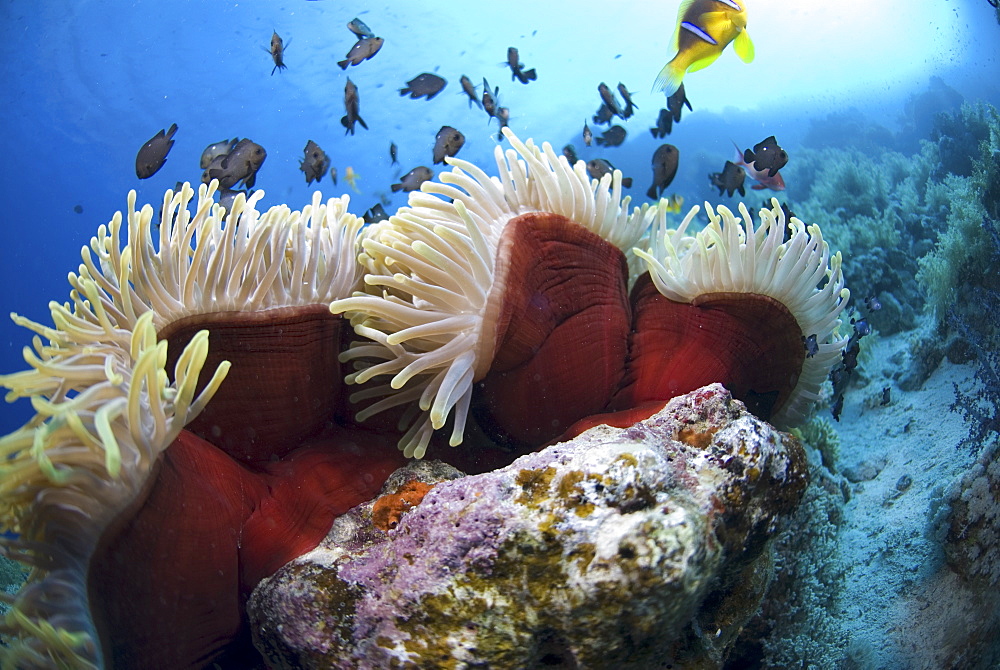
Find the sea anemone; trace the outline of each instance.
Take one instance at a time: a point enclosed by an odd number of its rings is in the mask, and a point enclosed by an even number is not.
[[[677,229],[668,229],[663,208],[656,214],[650,249],[635,251],[648,264],[649,274],[639,278],[632,292],[633,329],[626,380],[611,406],[622,411],[683,394],[718,380],[758,415],[778,424],[794,423],[805,415],[848,339],[837,330],[850,293],[844,286],[840,252],[832,255],[818,225],[807,226],[795,217],[787,220],[777,201],[772,199],[772,208],[760,210],[760,224],[757,228],[743,203],[739,205],[740,219],[722,205],[715,210],[706,202],[709,224],[693,236],[686,233],[699,208],[692,208]],[[806,347],[807,340],[816,342],[815,352]]]
[[[536,446],[556,436],[574,422],[603,409],[620,382],[629,332],[627,253],[644,233],[646,208],[628,213],[629,196],[622,198],[621,172],[591,181],[582,162],[572,166],[546,142],[540,149],[530,140],[523,143],[505,127],[512,150],[495,149],[499,177],[489,177],[479,168],[461,159],[447,159],[454,168],[410,195],[409,204],[363,239],[366,292],[332,303],[334,313],[348,313],[357,334],[371,341],[356,344],[341,356],[358,368],[347,379],[348,383],[367,384],[352,400],[379,399],[358,414],[360,421],[389,408],[417,404],[419,413],[403,413],[401,420],[407,431],[399,443],[407,456],[423,456],[433,433],[453,417],[450,445],[461,444],[470,411],[494,439],[518,446]]]
[[[258,580],[319,542],[337,514],[372,497],[401,459],[391,443],[333,426],[341,384],[339,319],[326,308],[331,300],[351,294],[359,278],[356,256],[361,220],[346,212],[347,199],[314,200],[299,213],[280,205],[261,215],[254,207],[263,194],[237,198],[229,214],[213,203],[217,183],[200,187],[193,217],[187,207],[194,193],[188,185],[165,194],[157,233],[151,206],[135,211],[135,191],[129,194],[125,246],[121,212],[85,246],[79,273],[70,275],[71,303],[50,305],[53,328],[13,315],[14,321],[37,333],[24,355],[30,370],[0,377],[10,399],[29,397],[37,414],[21,429],[0,439],[0,520],[3,552],[33,568],[5,620],[4,667],[201,667],[238,650],[247,637],[243,603]]]
[[[532,448],[600,421],[631,424],[657,410],[665,401],[709,383],[722,382],[762,418],[788,422],[804,415],[844,343],[836,328],[849,294],[844,288],[840,254],[832,255],[817,226],[786,219],[781,209],[762,209],[757,229],[741,204],[742,223],[726,207],[708,208],[709,226],[693,236],[686,232],[701,208],[692,208],[677,230],[667,230],[667,201],[628,212],[629,198],[621,198],[621,173],[590,181],[581,162],[572,167],[547,144],[522,143],[508,128],[503,131],[513,149],[495,149],[499,176],[492,178],[464,160],[448,159],[454,168],[412,195],[409,204],[362,241],[366,291],[331,304],[333,312],[348,314],[357,334],[370,342],[357,342],[340,357],[356,367],[346,381],[364,386],[351,400],[376,400],[357,415],[362,420],[391,408],[407,408],[395,414],[406,433],[399,443],[408,456],[422,457],[435,433],[453,416],[450,445],[462,443],[470,414],[492,439],[519,449]],[[648,270],[632,281],[637,259],[644,260]],[[814,356],[805,345],[814,339],[818,345]],[[643,239],[646,249],[631,249]]]

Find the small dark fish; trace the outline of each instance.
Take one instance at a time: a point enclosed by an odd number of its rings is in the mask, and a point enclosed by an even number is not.
[[[510,111],[508,107],[499,107],[496,112],[496,118],[498,119],[499,125],[497,136],[497,142],[502,141],[503,138],[502,129],[509,125]]]
[[[337,185],[337,177],[338,175],[336,167],[331,167],[330,170],[330,177],[334,185]]]
[[[488,82],[484,77],[483,83],[484,87],[482,98],[482,106],[490,118],[495,117],[498,103],[498,96],[499,86],[494,89],[490,89]]]
[[[374,37],[374,34],[365,23],[356,17],[347,24],[348,29],[360,39]]]
[[[787,203],[782,202],[780,205],[782,211],[785,217],[786,222],[795,216],[794,212],[788,208]],[[772,204],[769,198],[765,198],[762,204],[762,208],[770,210],[772,206]]]
[[[611,174],[615,169],[613,165],[605,159],[598,158],[592,160],[587,163],[587,173],[593,179],[600,180],[606,174]],[[625,188],[631,188],[632,182],[632,177],[623,177],[622,184]]]
[[[283,62],[283,55],[286,48],[281,37],[274,30],[271,39],[269,52],[274,62],[274,67],[271,72],[272,77],[276,70],[283,70],[287,67]]]
[[[882,390],[880,405],[884,406],[890,404],[891,400],[891,387],[884,387]]]
[[[683,82],[680,86],[667,100],[667,107],[670,112],[675,123],[680,122],[681,118],[682,108],[686,105],[690,111],[693,111],[691,104],[686,97]]]
[[[395,165],[398,164],[397,155],[397,146],[394,142],[390,142],[389,152],[391,160],[391,165]]]
[[[724,169],[721,173],[713,173],[708,176],[712,185],[718,187],[720,196],[725,191],[730,198],[737,190],[741,196],[745,196],[745,191],[744,182],[746,174],[739,166],[730,161],[726,161]]]
[[[855,332],[861,337],[869,335],[871,332],[871,328],[869,323],[866,318],[861,318],[856,320],[856,321],[852,319],[852,324],[853,322]]]
[[[154,226],[158,231],[162,222],[163,213],[162,210],[158,210]],[[180,193],[184,186],[184,182],[177,180],[173,189],[174,194]],[[174,211],[171,217],[172,222],[176,221],[178,212]]]
[[[368,127],[364,120],[360,117],[359,110],[359,97],[358,90],[355,84],[348,78],[345,87],[345,92],[344,101],[346,114],[341,120],[342,125],[346,128],[345,134],[350,133],[352,136],[355,132],[355,124],[360,123],[367,131]]]
[[[514,47],[508,47],[507,54],[507,62],[512,72],[512,82],[515,78],[523,84],[527,84],[530,81],[536,80],[536,70],[533,68],[529,70],[524,70],[523,65],[519,60],[519,56],[518,49]]]
[[[831,413],[835,420],[839,422],[840,416],[843,410],[844,396],[841,394],[835,396],[835,399],[831,407]]]
[[[263,147],[246,138],[240,140],[227,156],[219,158],[220,162],[217,167],[210,167],[207,171],[209,179],[219,179],[220,188],[230,189],[241,180],[246,188],[253,188],[255,183],[256,175],[266,158],[266,152]]]
[[[208,145],[203,151],[200,160],[200,169],[207,169],[215,158],[228,155],[238,142],[238,137],[231,140],[225,140]]]
[[[774,177],[780,169],[788,163],[788,155],[777,143],[775,137],[772,135],[759,142],[752,149],[746,149],[743,153],[744,162],[752,164],[755,170],[762,171],[767,170],[769,177]]]
[[[624,118],[626,119],[634,114],[634,109],[638,109],[637,105],[635,105],[631,98],[631,94],[627,89],[623,83],[619,82],[617,89],[619,93],[622,97],[626,105],[625,109],[623,111]]]
[[[219,203],[227,212],[231,212],[235,201],[238,195],[243,194],[246,199],[251,195],[249,189],[243,190],[234,190],[225,188],[221,188],[218,192],[219,198]]]
[[[212,178],[210,175],[213,169],[222,169],[222,163],[229,154],[221,154],[223,155],[218,155],[213,158],[207,167],[203,172],[202,177],[202,183],[209,184]]]
[[[626,129],[619,125],[612,126],[599,137],[595,140],[599,146],[616,147],[621,145],[625,139],[627,135]]]
[[[589,147],[592,145],[593,135],[591,130],[585,121],[582,133],[585,146]]]
[[[446,80],[439,76],[431,73],[423,73],[407,82],[407,87],[400,89],[400,96],[410,95],[411,99],[415,99],[425,96],[428,101],[439,93],[446,85]]]
[[[176,122],[167,130],[162,129],[140,148],[136,157],[136,174],[138,178],[145,179],[154,175],[164,164],[167,156],[174,143],[172,138],[178,129]]]
[[[566,157],[568,161],[571,166],[576,164],[579,160],[574,146],[571,144],[566,144],[562,150],[562,154]]]
[[[606,104],[602,103],[597,112],[593,115],[592,119],[595,124],[600,125],[609,124],[613,118],[614,114],[610,108]]]
[[[482,109],[483,105],[476,94],[475,87],[467,76],[463,75],[460,78],[460,82],[463,92],[469,97],[469,107],[474,103]]]
[[[646,193],[650,199],[658,199],[673,180],[677,172],[679,159],[679,150],[672,144],[663,144],[656,149],[652,157],[653,183]]]
[[[671,133],[673,124],[677,123],[681,120],[682,108],[686,105],[690,111],[692,106],[686,97],[683,82],[676,92],[669,97],[667,101],[667,108],[660,109],[656,127],[649,129],[655,138],[662,138]]]
[[[598,88],[602,101],[613,114],[618,116],[624,120],[626,118],[614,94],[606,84],[603,81]]]
[[[74,206],[73,211],[78,214],[82,214],[84,210],[82,206],[83,205],[78,204]]]
[[[864,299],[865,304],[867,308],[871,311],[876,311],[881,309],[881,305],[880,301],[877,296],[872,295]]]
[[[369,59],[376,55],[381,48],[384,42],[383,38],[377,37],[364,37],[354,44],[346,56],[344,60],[338,61],[338,66],[343,70],[352,65],[357,65],[364,61]]]
[[[409,172],[401,179],[401,183],[391,184],[391,191],[396,192],[400,191],[407,192],[414,191],[419,189],[422,183],[433,178],[433,172],[429,167],[422,166],[413,169]]]
[[[811,358],[817,354],[819,350],[818,347],[817,336],[816,334],[812,334],[807,337],[802,337],[806,354],[806,358]]]
[[[389,217],[385,211],[381,203],[377,203],[367,210],[363,215],[364,222],[369,224],[389,219]]]
[[[455,156],[465,143],[465,137],[461,132],[450,126],[442,126],[436,135],[435,143],[433,149],[433,164],[444,163],[445,157],[451,157]]]
[[[669,110],[665,108],[661,108],[658,116],[657,125],[649,129],[654,138],[661,139],[670,133],[672,129],[673,119]]]
[[[300,162],[300,168],[305,174],[307,185],[311,185],[313,181],[320,182],[330,166],[330,160],[326,153],[312,140],[308,140],[307,144],[304,149],[304,157]]]

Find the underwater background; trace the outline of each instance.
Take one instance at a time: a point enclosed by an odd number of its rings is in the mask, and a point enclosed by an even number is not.
[[[783,543],[770,605],[738,652],[769,667],[989,667],[1000,661],[1000,519],[996,404],[1000,397],[1000,14],[987,0],[952,0],[908,4],[752,2],[747,12],[757,57],[745,65],[729,50],[709,68],[684,77],[690,110],[664,140],[650,135],[665,98],[650,87],[670,53],[677,3],[534,2],[460,3],[342,3],[331,0],[224,2],[62,0],[0,3],[4,103],[0,111],[0,145],[7,151],[0,186],[6,242],[0,266],[4,309],[49,324],[48,302],[67,300],[66,275],[80,263],[80,249],[124,204],[129,189],[157,209],[166,188],[202,177],[198,161],[205,146],[225,138],[250,137],[268,151],[254,187],[266,193],[258,209],[282,203],[298,209],[312,197],[299,166],[307,140],[319,143],[341,175],[336,186],[325,176],[319,185],[325,196],[351,195],[350,211],[360,215],[380,201],[390,215],[407,200],[389,187],[418,164],[430,166],[435,134],[443,124],[458,128],[467,139],[458,156],[494,173],[497,124],[461,92],[459,76],[496,87],[517,136],[575,148],[582,161],[603,157],[634,179],[632,205],[647,201],[651,154],[664,141],[679,147],[679,170],[665,193],[682,195],[686,205],[746,203],[752,211],[773,195],[806,223],[819,223],[833,250],[841,250],[855,314],[871,323],[838,422],[825,406],[799,431],[815,457],[812,486]],[[784,192],[748,190],[746,197],[719,195],[707,178],[741,150],[773,134],[789,154]],[[600,106],[598,84],[625,84],[638,108],[621,147],[585,147],[580,133]],[[135,153],[151,136],[174,123],[179,127],[165,165],[150,179],[135,178]],[[345,25],[356,16],[386,41],[375,57],[345,71],[336,66],[356,41]],[[21,370],[29,333],[5,318],[0,324],[0,373]],[[448,85],[432,100],[402,98],[398,90],[422,71],[445,77]],[[347,77],[358,86],[363,127],[347,135],[341,123]],[[28,402],[0,405],[0,434],[11,432],[32,415]],[[504,60],[511,45],[538,78],[525,85],[512,80]],[[285,39],[285,69],[276,72],[268,50],[272,31]],[[343,178],[349,166],[359,176],[353,188]],[[399,166],[391,164],[389,144],[398,145]],[[882,308],[865,308],[871,296]]]

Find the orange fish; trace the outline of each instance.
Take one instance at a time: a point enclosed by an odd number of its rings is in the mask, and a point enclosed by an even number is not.
[[[729,43],[733,41],[735,53],[747,64],[754,59],[754,46],[746,30],[747,21],[745,0],[683,0],[678,11],[677,26],[671,46],[678,52],[661,70],[654,83],[654,90],[663,91],[668,96],[672,95],[681,85],[685,73],[700,70],[710,65],[718,58]]]

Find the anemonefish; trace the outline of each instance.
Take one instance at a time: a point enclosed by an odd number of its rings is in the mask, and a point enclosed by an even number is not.
[[[677,194],[671,194],[667,200],[665,208],[668,213],[680,213],[683,207],[684,201],[684,196]]]
[[[692,72],[705,68],[715,61],[730,42],[734,42],[734,49],[742,61],[749,63],[754,59],[754,46],[746,30],[747,22],[745,0],[683,0],[678,11],[678,24],[671,46],[678,52],[661,70],[654,83],[654,90],[664,91],[667,96],[672,95],[679,87],[686,72]]]

